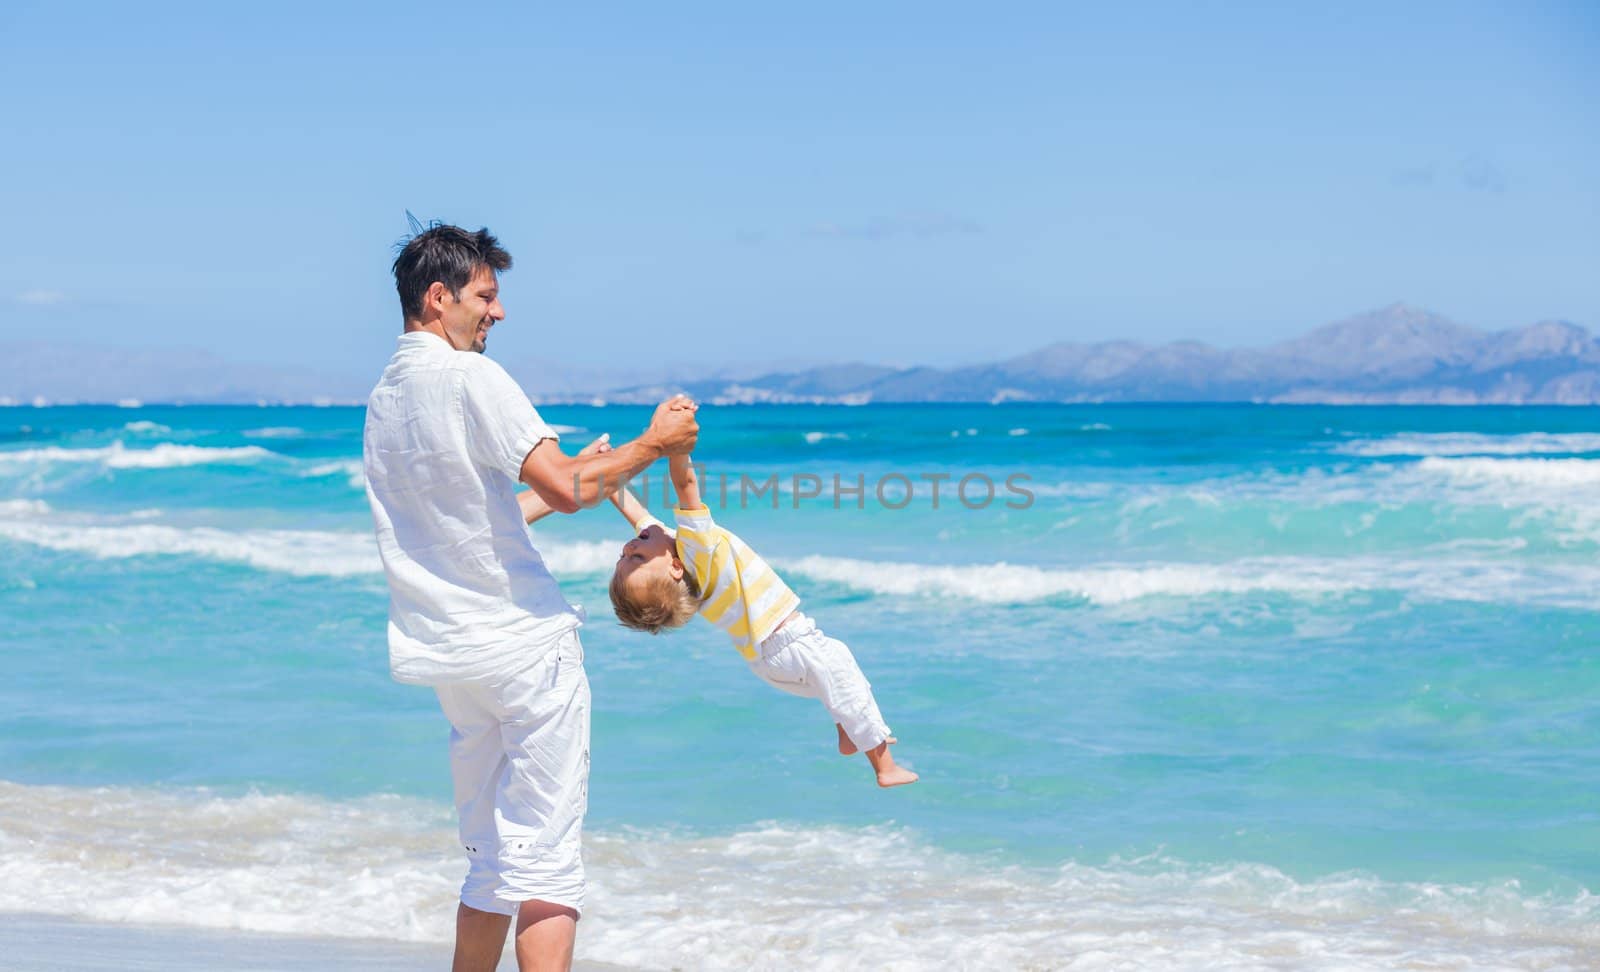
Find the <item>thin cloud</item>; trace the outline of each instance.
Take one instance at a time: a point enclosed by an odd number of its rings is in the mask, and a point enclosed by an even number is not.
[[[1463,183],[1468,190],[1496,193],[1501,193],[1507,190],[1507,179],[1502,170],[1481,156],[1473,155],[1462,160],[1459,167],[1459,173]]]
[[[1436,162],[1395,170],[1389,179],[1394,186],[1413,189],[1427,189],[1439,184],[1457,184],[1468,191],[1494,193],[1498,194],[1507,191],[1509,183],[1504,171],[1481,155],[1473,154],[1463,158],[1453,167],[1442,166]]]
[[[62,291],[45,289],[34,289],[22,292],[15,297],[16,302],[26,305],[35,306],[53,306],[67,302],[68,295]]]
[[[1436,179],[1437,171],[1437,166],[1431,163],[1424,166],[1402,169],[1393,173],[1390,180],[1394,185],[1404,187],[1423,187],[1433,185]]]
[[[973,219],[947,213],[930,211],[905,213],[887,218],[852,224],[825,221],[814,224],[803,231],[803,235],[818,238],[843,240],[880,241],[903,237],[924,238],[958,235],[975,235],[983,232],[983,227]]]

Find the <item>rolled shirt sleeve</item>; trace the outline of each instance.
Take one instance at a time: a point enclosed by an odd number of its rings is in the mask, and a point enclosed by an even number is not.
[[[525,393],[498,363],[479,355],[473,367],[466,369],[461,390],[468,448],[474,461],[484,467],[503,472],[513,479],[519,478],[523,462],[535,446],[544,439],[559,440],[559,436],[541,417]]]

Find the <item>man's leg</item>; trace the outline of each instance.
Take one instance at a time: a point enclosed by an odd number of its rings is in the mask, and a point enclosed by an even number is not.
[[[494,972],[503,953],[511,916],[477,910],[464,904],[458,905],[456,925],[456,940],[452,972]],[[520,939],[518,949],[520,958]]]
[[[515,943],[519,972],[569,972],[572,962],[578,913],[567,906],[536,900],[522,902],[519,910]]]
[[[572,962],[577,921],[585,886],[581,853],[582,822],[586,811],[589,752],[589,688],[582,664],[582,646],[574,631],[549,653],[550,663],[507,685],[503,697],[507,712],[516,714],[500,727],[510,765],[495,801],[501,829],[504,896],[520,900],[515,945],[520,970],[568,970]]]
[[[487,703],[481,686],[448,683],[436,689],[443,712],[451,724],[450,760],[461,842],[468,853],[469,867],[456,917],[455,972],[493,972],[504,951],[511,915],[468,905],[466,901],[492,906],[498,881],[494,864],[498,845],[495,818],[495,801],[498,783],[508,762],[501,745],[499,717]]]

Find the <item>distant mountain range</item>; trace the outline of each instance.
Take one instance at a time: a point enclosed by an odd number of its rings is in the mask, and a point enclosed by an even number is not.
[[[830,403],[900,402],[1248,402],[1360,404],[1600,404],[1600,342],[1577,324],[1550,320],[1507,331],[1483,332],[1400,303],[1323,326],[1299,338],[1260,349],[1219,349],[1193,340],[1153,346],[1137,342],[1059,343],[1004,361],[945,370],[925,367],[898,369],[866,364],[836,365],[738,380],[662,382],[606,391],[598,396],[609,402],[649,403],[678,390],[710,403],[805,402]]]
[[[863,363],[818,366],[786,371],[755,366],[731,367],[678,381],[660,373],[566,369],[547,361],[510,362],[507,368],[537,402],[651,403],[680,390],[708,403],[1039,402],[1247,402],[1361,404],[1600,404],[1600,342],[1580,325],[1551,320],[1505,331],[1483,332],[1401,303],[1318,327],[1302,337],[1259,349],[1219,349],[1193,340],[1153,346],[1131,341],[1059,343],[1004,361],[950,369],[890,367]],[[26,344],[0,348],[0,402],[315,402],[364,400],[369,383],[298,370],[239,366],[203,353],[125,352]]]

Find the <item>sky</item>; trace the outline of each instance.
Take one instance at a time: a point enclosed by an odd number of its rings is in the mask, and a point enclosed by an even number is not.
[[[516,260],[501,286],[509,317],[491,336],[490,353],[594,368],[652,359],[693,367],[842,361],[946,365],[995,360],[1059,341],[1198,339],[1222,346],[1260,346],[1399,299],[1490,330],[1558,317],[1600,331],[1600,6],[1592,3],[1154,4],[470,4],[89,4],[9,0],[0,7],[0,96],[9,135],[0,157],[0,340],[210,350],[233,360],[377,374],[402,326],[388,270],[407,212],[495,232]]]

